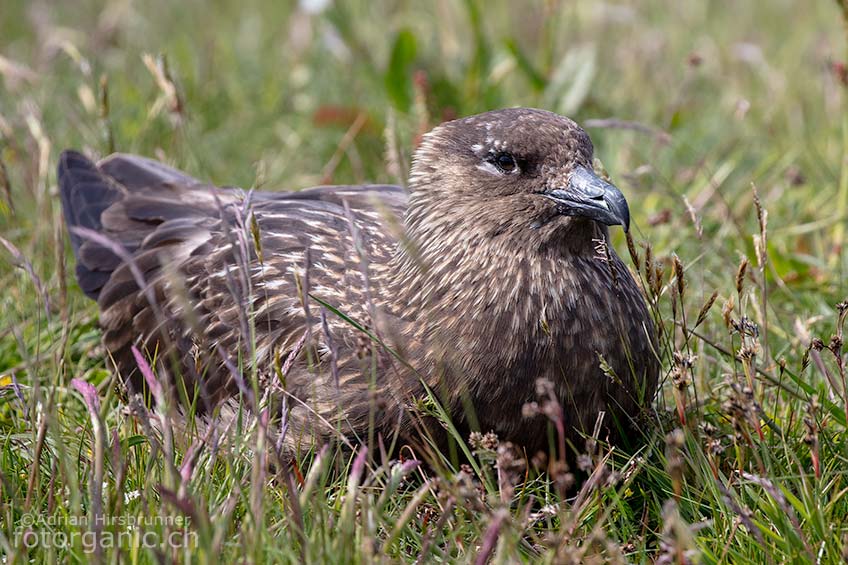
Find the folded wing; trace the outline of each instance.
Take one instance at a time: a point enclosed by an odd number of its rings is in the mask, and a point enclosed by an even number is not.
[[[320,331],[318,302],[308,299],[310,293],[368,325],[367,286],[381,285],[396,244],[398,219],[406,204],[406,193],[397,186],[319,187],[298,192],[269,193],[217,188],[155,161],[136,156],[116,154],[96,164],[77,152],[67,151],[60,158],[58,174],[63,208],[77,262],[77,278],[84,293],[98,301],[106,346],[117,369],[135,390],[143,389],[130,348],[134,344],[159,360],[164,368],[182,374],[183,393],[202,411],[239,392],[238,373],[249,365],[268,367],[270,358],[284,358],[309,328],[316,337],[318,355],[330,348]],[[328,321],[339,342],[332,345],[343,376],[355,356],[355,340],[345,335],[351,329],[334,318]]]

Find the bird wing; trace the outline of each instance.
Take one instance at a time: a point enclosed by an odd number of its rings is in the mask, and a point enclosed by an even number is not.
[[[59,162],[59,182],[64,211],[77,261],[77,278],[84,293],[98,301],[106,346],[118,371],[139,391],[144,388],[130,346],[135,345],[160,359],[166,368],[181,372],[189,397],[198,391],[207,407],[239,392],[238,368],[266,360],[284,358],[309,330],[314,336],[314,353],[319,357],[332,351],[337,380],[351,371],[357,347],[350,325],[324,311],[315,297],[368,326],[368,303],[383,283],[399,235],[397,227],[406,203],[406,192],[398,186],[318,187],[297,192],[270,193],[217,188],[155,161],[132,155],[116,154],[96,164],[77,152],[64,152]]]

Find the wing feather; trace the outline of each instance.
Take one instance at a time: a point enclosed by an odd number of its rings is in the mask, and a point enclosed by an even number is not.
[[[118,370],[135,390],[143,389],[129,346],[136,345],[164,360],[175,357],[186,389],[198,390],[209,406],[239,393],[222,355],[233,365],[246,360],[266,369],[272,356],[285,357],[307,330],[316,338],[312,346],[319,363],[330,349],[319,322],[320,304],[306,297],[309,320],[304,307],[304,292],[310,293],[368,325],[373,325],[366,303],[365,279],[378,286],[396,244],[385,224],[395,222],[406,206],[406,195],[402,188],[385,185],[358,187],[318,187],[297,192],[269,193],[216,188],[161,163],[132,155],[116,154],[95,164],[76,152],[66,152],[60,160],[59,177],[67,224],[92,229],[119,243],[132,257],[133,269],[110,249],[72,233],[81,288],[99,303],[105,343]],[[335,336],[338,361],[342,359],[341,373],[349,375],[359,370],[358,341],[350,326],[333,317],[326,331]],[[302,384],[304,397],[314,393],[315,378],[292,379]],[[261,259],[250,227],[254,219],[258,228]],[[364,250],[370,277],[363,277],[360,250]],[[252,337],[245,335],[248,316],[253,325]],[[354,241],[351,219],[361,242]],[[133,271],[142,275],[143,281],[137,281]]]

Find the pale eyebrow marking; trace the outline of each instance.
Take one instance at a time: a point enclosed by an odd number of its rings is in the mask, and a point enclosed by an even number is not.
[[[487,161],[477,166],[477,169],[491,174],[498,175],[502,174],[500,170],[491,163]]]

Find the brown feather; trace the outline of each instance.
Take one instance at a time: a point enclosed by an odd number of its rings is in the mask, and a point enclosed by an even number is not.
[[[294,192],[267,193],[215,188],[155,161],[131,155],[114,155],[96,165],[77,153],[64,152],[58,169],[67,225],[92,229],[120,243],[133,258],[133,268],[108,248],[72,233],[81,288],[99,303],[105,344],[132,390],[144,388],[129,348],[136,345],[157,358],[163,371],[180,375],[189,394],[199,394],[201,411],[213,411],[220,402],[239,396],[239,380],[256,368],[263,389],[280,398],[291,395],[287,444],[291,450],[307,447],[333,433],[332,426],[353,438],[364,433],[375,405],[378,431],[413,436],[413,405],[425,394],[422,381],[438,392],[461,427],[476,420],[481,428],[535,450],[547,447],[544,417],[524,418],[521,407],[536,399],[536,379],[553,382],[571,439],[593,428],[600,411],[607,412],[606,429],[615,438],[614,419],[624,431],[655,393],[658,372],[653,325],[638,287],[614,251],[605,262],[594,249],[607,235],[607,227],[586,218],[565,216],[539,193],[542,189],[567,180],[576,166],[591,167],[592,147],[587,135],[568,119],[536,110],[514,108],[447,123],[427,135],[418,150],[410,178],[411,195],[394,186],[325,186]],[[500,174],[488,158],[507,147],[521,157],[520,175]],[[351,324],[325,309],[322,302],[336,308],[401,354],[408,365],[366,339]],[[309,336],[281,390],[272,366],[297,348],[305,333]],[[601,357],[616,373],[612,378],[600,371]],[[377,405],[369,389],[376,381]]]

